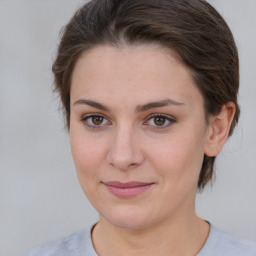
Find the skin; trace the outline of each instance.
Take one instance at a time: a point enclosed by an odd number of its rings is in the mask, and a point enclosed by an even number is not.
[[[190,71],[178,58],[173,51],[155,45],[145,46],[126,46],[119,48],[107,46],[100,46],[84,53],[78,61],[73,72],[71,90],[70,143],[78,177],[83,191],[99,214],[99,221],[92,233],[93,243],[98,255],[195,255],[199,252],[206,240],[209,232],[209,225],[195,214],[195,197],[198,179],[204,155],[216,155],[224,145],[235,110],[231,102],[226,104],[219,115],[210,118],[208,124],[205,119],[202,96],[192,80]],[[137,181],[153,184],[144,192],[130,198],[119,198],[109,191],[104,183],[109,181],[118,181],[122,182]],[[156,114],[163,115],[157,120]]]

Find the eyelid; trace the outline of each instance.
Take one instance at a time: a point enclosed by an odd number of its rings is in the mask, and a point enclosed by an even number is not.
[[[96,112],[94,113],[83,114],[80,119],[82,120],[80,121],[82,121],[89,118],[93,116],[101,116],[105,118],[106,117],[102,114],[100,114]]]
[[[84,114],[80,119],[84,124],[86,126],[93,129],[98,128],[102,128],[110,124],[106,124],[94,125],[92,123],[92,125],[87,122],[88,119],[96,116],[104,118],[106,120],[107,120],[108,123],[112,123],[109,121],[109,117],[108,119],[104,114],[96,113],[87,113],[89,114]]]
[[[145,125],[150,126],[154,128],[155,129],[162,129],[166,128],[170,126],[177,121],[176,120],[174,117],[167,114],[158,113],[155,113],[151,114],[147,117],[145,122],[142,124]],[[80,119],[83,123],[86,126],[93,129],[96,128],[103,128],[111,124],[112,123],[109,118],[104,115],[105,114],[94,112],[96,113],[90,113],[82,115],[82,116]],[[148,124],[150,123],[149,122],[152,118],[156,118],[154,117],[161,117],[166,119],[169,123],[161,126]],[[107,122],[108,123],[96,125],[94,124],[89,124],[89,122],[87,121],[90,117],[91,118],[96,116],[101,117],[105,119]]]
[[[158,129],[163,129],[168,127],[177,121],[176,120],[174,117],[167,114],[157,113],[153,113],[155,114],[150,114],[147,118],[145,123],[144,124],[149,122],[150,119],[157,117],[162,117],[166,119],[168,122],[169,120],[169,124],[162,126],[158,126],[156,125],[151,127]]]

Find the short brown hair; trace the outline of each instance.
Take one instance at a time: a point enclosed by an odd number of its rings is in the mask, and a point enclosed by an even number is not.
[[[237,48],[232,34],[227,24],[217,11],[208,3],[204,0],[91,0],[78,10],[64,29],[56,59],[52,68],[55,78],[55,90],[59,92],[66,118],[66,124],[69,129],[70,115],[70,89],[73,70],[78,59],[83,52],[100,45],[111,45],[117,47],[124,45],[147,44],[154,43],[173,50],[179,55],[184,64],[190,68],[194,81],[204,98],[205,112],[207,121],[209,115],[215,115],[219,113],[223,104],[232,101],[236,107],[236,112],[231,127],[229,135],[231,135],[238,120],[240,111],[237,101],[237,97],[239,85],[239,64]],[[209,157],[205,154],[198,183],[198,188],[202,189],[208,181],[212,179],[215,157]]]

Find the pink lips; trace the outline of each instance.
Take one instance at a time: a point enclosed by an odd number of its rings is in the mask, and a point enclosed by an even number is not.
[[[151,187],[154,183],[146,183],[133,181],[131,182],[124,183],[116,181],[109,181],[111,182],[107,182],[103,183],[111,193],[118,197],[122,198],[126,198],[133,197],[142,193]]]

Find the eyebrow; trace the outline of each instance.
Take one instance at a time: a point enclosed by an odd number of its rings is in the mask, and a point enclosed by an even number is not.
[[[178,106],[180,105],[184,105],[186,104],[182,103],[176,101],[168,98],[160,101],[150,102],[146,104],[137,106],[135,111],[138,112],[144,112],[149,110],[153,108],[157,108],[172,105]],[[102,104],[91,100],[83,99],[77,99],[79,100],[75,101],[73,105],[83,104],[91,106],[100,110],[106,111],[110,111],[110,109]]]
[[[83,104],[88,105],[101,110],[105,111],[109,111],[109,108],[105,106],[100,103],[90,100],[84,99],[77,99],[79,100],[75,101],[73,105]]]
[[[166,98],[168,99],[166,99],[159,101],[152,102],[142,105],[137,106],[136,108],[136,112],[142,112],[147,111],[153,108],[157,108],[171,105],[179,106],[180,105],[184,105],[186,104],[182,103],[176,101],[172,99]]]

